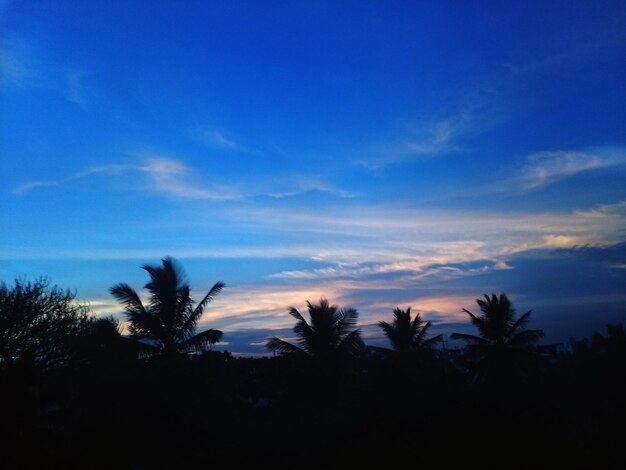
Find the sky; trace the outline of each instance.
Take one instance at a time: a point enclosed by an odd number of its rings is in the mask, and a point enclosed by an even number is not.
[[[618,2],[298,1],[4,1],[0,1],[0,279],[10,283],[17,277],[47,276],[53,284],[72,289],[99,314],[121,317],[121,309],[107,290],[122,281],[141,291],[149,276],[140,268],[170,255],[181,261],[198,300],[219,279],[228,286],[207,309],[199,328],[220,328],[226,333],[221,348],[242,355],[264,354],[263,341],[271,336],[293,337],[288,306],[306,311],[306,301],[327,297],[331,303],[357,308],[366,344],[387,345],[376,322],[391,319],[394,306],[410,307],[432,322],[432,333],[472,332],[462,308],[475,309],[475,299],[491,293],[507,293],[520,313],[533,309],[531,325],[545,330],[544,344],[580,338],[626,318],[626,3]]]

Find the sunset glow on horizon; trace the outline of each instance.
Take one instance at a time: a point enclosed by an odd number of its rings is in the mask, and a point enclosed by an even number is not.
[[[288,306],[306,311],[306,302],[327,298],[331,303],[358,308],[366,344],[385,345],[386,340],[375,324],[391,317],[394,306],[409,307],[433,323],[433,334],[469,329],[463,309],[475,309],[474,299],[493,293],[507,293],[520,313],[532,309],[534,325],[546,331],[545,343],[563,342],[604,329],[604,324],[625,320],[626,308],[626,6],[621,2],[530,2],[492,5],[488,12],[464,2],[65,2],[0,2],[0,280],[48,276],[53,284],[72,289],[100,315],[124,316],[108,288],[123,281],[140,291],[149,278],[141,265],[156,265],[167,255],[181,261],[198,301],[218,279],[227,286],[207,308],[199,327],[224,330],[223,348],[240,355],[264,354],[263,340],[275,334],[287,338],[293,325]]]

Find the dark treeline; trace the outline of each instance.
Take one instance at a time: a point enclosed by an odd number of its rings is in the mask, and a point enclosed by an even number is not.
[[[206,305],[225,287],[219,282],[195,305],[183,272],[172,259],[165,259],[160,267],[144,266],[151,280],[145,286],[150,295],[145,304],[131,287],[123,283],[110,288],[126,314],[130,336],[122,335],[120,325],[111,318],[97,318],[69,292],[50,285],[43,279],[0,284],[0,407],[3,468],[208,468],[214,464],[335,468],[447,465],[512,468],[568,466],[572,468],[623,468],[626,418],[626,335],[622,324],[612,325],[565,350],[536,345],[543,331],[531,328],[531,311],[518,316],[505,294],[488,296],[476,301],[480,312],[465,310],[477,335],[453,334],[467,345],[461,349],[444,348],[441,336],[433,336],[420,315],[397,307],[379,327],[389,341],[389,349],[367,346],[359,335],[357,310],[335,306],[323,299],[309,305],[305,315],[292,307],[295,342],[270,337],[265,345],[275,355],[261,358],[239,358],[209,349],[224,336],[219,330],[195,331]]]

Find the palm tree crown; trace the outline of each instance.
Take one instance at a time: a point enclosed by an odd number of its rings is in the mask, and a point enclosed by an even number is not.
[[[358,318],[358,311],[352,308],[339,309],[337,305],[330,305],[326,299],[322,298],[317,306],[307,301],[310,320],[308,323],[298,310],[292,307],[289,310],[289,314],[293,316],[297,321],[293,329],[298,339],[298,346],[275,337],[268,340],[265,346],[270,350],[282,353],[302,353],[317,357],[329,357],[339,352],[355,352],[362,344],[359,330],[355,329]]]
[[[155,342],[155,347],[165,354],[172,354],[187,351],[193,348],[199,349],[219,342],[223,336],[222,331],[211,329],[195,334],[197,324],[203,313],[206,306],[224,287],[223,282],[217,282],[194,308],[194,302],[190,295],[190,287],[186,280],[184,272],[174,259],[168,257],[162,260],[162,266],[141,266],[150,275],[150,281],[144,286],[150,293],[148,306],[144,306],[136,291],[124,283],[117,284],[110,289],[111,294],[123,304],[128,321],[130,333],[137,339],[149,339]]]
[[[470,316],[472,324],[479,330],[479,336],[457,333],[452,334],[452,339],[459,339],[467,341],[472,346],[498,346],[516,349],[530,349],[538,339],[543,336],[543,330],[537,329],[532,330],[526,329],[532,310],[528,311],[518,318],[514,309],[506,295],[502,293],[499,297],[492,293],[492,297],[485,295],[485,300],[477,299],[476,301],[483,314],[478,316],[466,309],[462,310]]]
[[[393,311],[394,319],[391,324],[384,321],[377,323],[383,330],[395,351],[400,352],[419,351],[432,349],[442,338],[442,334],[426,339],[426,334],[432,322],[423,322],[418,312],[412,320],[411,317],[411,309],[409,306],[405,311],[397,307]]]

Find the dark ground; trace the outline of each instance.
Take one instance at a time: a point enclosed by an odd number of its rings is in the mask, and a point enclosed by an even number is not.
[[[528,377],[521,379],[470,385],[468,370],[444,357],[423,360],[371,357],[358,360],[322,362],[285,357],[259,359],[233,358],[225,352],[171,359],[117,360],[101,359],[46,372],[2,371],[2,468],[208,468],[216,464],[335,468],[352,468],[376,465],[414,467],[433,464],[444,467],[457,464],[491,468],[625,468],[626,368],[622,357],[595,353],[583,344],[574,353],[543,360]]]

